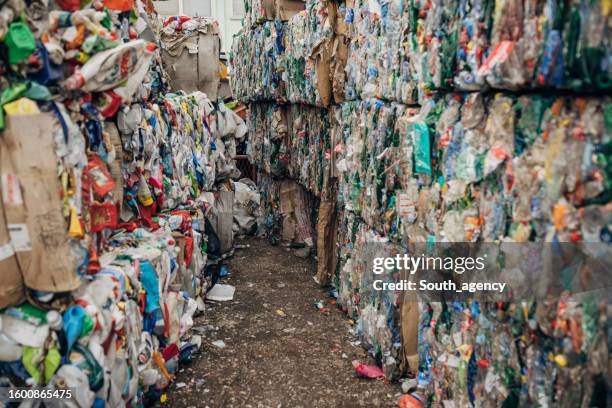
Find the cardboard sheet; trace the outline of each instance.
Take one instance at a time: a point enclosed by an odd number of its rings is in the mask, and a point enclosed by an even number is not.
[[[5,214],[11,237],[26,286],[31,289],[54,292],[70,291],[75,289],[81,284],[77,274],[77,267],[67,234],[67,225],[62,213],[62,204],[60,200],[60,186],[57,174],[57,165],[52,132],[48,131],[53,127],[53,119],[47,113],[23,116],[15,116],[7,118],[7,127],[3,135],[6,149],[14,167],[14,171],[21,186],[22,201],[5,199]]]

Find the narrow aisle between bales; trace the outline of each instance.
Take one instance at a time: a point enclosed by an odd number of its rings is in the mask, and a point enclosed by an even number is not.
[[[236,294],[232,302],[208,302],[206,314],[195,321],[194,329],[203,333],[202,350],[194,359],[192,365],[180,372],[169,396],[169,402],[172,407],[329,407],[384,407],[395,406],[400,390],[398,385],[389,385],[380,380],[370,380],[356,377],[350,361],[365,358],[365,352],[357,339],[348,332],[350,327],[346,315],[332,305],[327,313],[314,307],[315,299],[330,300],[328,295],[312,279],[314,268],[312,260],[299,258],[282,246],[272,246],[263,239],[252,239],[244,242],[251,247],[238,250],[229,265],[230,275],[226,282],[236,286]]]

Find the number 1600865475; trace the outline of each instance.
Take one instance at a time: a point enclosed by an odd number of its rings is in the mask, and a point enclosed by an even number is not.
[[[68,389],[57,389],[23,388],[8,388],[5,392],[1,393],[10,401],[29,400],[45,400],[49,401],[71,399],[72,397],[72,390]]]

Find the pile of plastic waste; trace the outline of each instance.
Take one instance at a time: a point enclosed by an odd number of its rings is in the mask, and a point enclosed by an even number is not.
[[[345,142],[339,142],[337,161],[341,205],[347,212],[346,230],[356,233],[342,245],[338,275],[339,302],[350,311],[363,302],[357,321],[365,339],[373,337],[371,352],[384,367],[389,357],[397,358],[399,351],[384,341],[390,334],[363,326],[368,304],[382,304],[386,292],[372,292],[372,273],[364,273],[363,265],[377,256],[392,256],[398,248],[381,249],[375,242],[492,242],[518,242],[535,241],[609,244],[609,191],[606,160],[597,147],[609,144],[610,129],[604,115],[610,104],[608,99],[555,97],[550,95],[486,95],[476,94],[449,95],[415,109],[373,100],[342,105]],[[480,401],[502,404],[506,399],[554,401],[570,395],[541,385],[552,371],[571,389],[601,386],[602,367],[593,370],[572,356],[579,352],[596,365],[607,359],[610,351],[601,336],[605,336],[609,309],[596,296],[589,302],[577,301],[570,314],[565,301],[504,305],[477,302],[421,303],[418,336],[418,366],[408,362],[413,353],[404,351],[406,366],[419,371],[419,387],[433,400]],[[415,321],[392,318],[401,310],[392,298],[384,309],[391,334],[405,329],[416,335]],[[590,325],[588,331],[580,334],[555,329],[560,324]],[[512,338],[522,338],[519,348],[501,335],[512,329]],[[374,246],[385,254],[367,252]],[[574,350],[566,347],[573,340]],[[584,399],[596,393],[588,391]]]
[[[232,87],[235,97],[245,102],[270,101],[298,103],[326,107],[332,102],[340,103],[344,100],[345,66],[349,47],[347,33],[346,8],[332,1],[320,1],[310,0],[305,3],[301,2],[301,10],[288,20],[262,21],[256,25],[245,24],[241,32],[236,35],[232,47],[231,64],[236,72],[232,77]],[[251,70],[254,65],[262,69]]]
[[[281,68],[286,86],[288,101],[292,103],[301,103],[326,107],[329,103],[329,88],[319,90],[319,76],[323,79],[329,76],[329,56],[326,52],[326,47],[333,36],[333,30],[330,21],[331,17],[327,13],[327,6],[322,2],[309,2],[306,6],[306,10],[299,13],[291,19],[286,28],[286,41],[287,45],[282,56],[282,60],[278,64]]]
[[[234,97],[244,102],[257,101],[268,101],[277,100],[281,101],[285,99],[285,87],[279,67],[279,56],[284,52],[285,42],[284,23],[267,22],[248,30],[244,29],[234,36],[231,55],[232,75],[230,79],[232,90]]]
[[[331,147],[329,113],[327,110],[311,106],[301,105],[282,105],[274,103],[253,103],[250,110],[249,125],[250,138],[248,147],[251,160],[261,171],[279,177],[285,177],[299,181],[303,185],[311,192],[318,195],[329,182],[331,167]]]
[[[150,2],[137,0],[80,2],[64,1],[49,2],[12,0],[3,5],[0,15],[0,32],[7,59],[2,59],[0,134],[0,268],[6,283],[0,291],[0,381],[3,386],[43,386],[73,389],[78,406],[133,405],[166,399],[165,391],[180,363],[188,362],[200,345],[200,337],[190,334],[193,314],[204,309],[202,299],[209,282],[205,273],[209,231],[205,217],[209,204],[200,193],[216,189],[216,183],[238,174],[235,166],[236,142],[244,137],[247,127],[240,117],[222,104],[214,104],[202,93],[168,92],[167,77],[161,63],[158,18]]]
[[[320,195],[323,189],[328,185],[331,169],[331,143],[329,113],[327,110],[311,106],[289,105],[288,110],[288,122],[289,136],[287,149],[288,163],[288,174],[290,178],[296,180],[309,191],[316,195]]]
[[[567,400],[566,406],[605,405],[606,365],[610,358],[609,301],[600,297],[578,297],[570,284],[563,296],[548,300],[486,303],[473,300],[407,301],[391,292],[372,291],[372,259],[406,252],[414,243],[545,243],[559,254],[561,244],[570,243],[587,250],[591,244],[609,248],[611,180],[609,158],[612,130],[612,100],[606,94],[610,88],[610,10],[603,1],[537,5],[514,1],[474,2],[450,1],[349,0],[337,2],[307,1],[306,8],[283,26],[287,45],[276,66],[287,94],[250,103],[249,154],[263,173],[296,180],[321,199],[321,208],[338,208],[337,229],[328,243],[338,242],[338,268],[333,271],[340,304],[356,321],[355,332],[388,378],[411,374],[423,404],[495,406],[554,405]],[[277,180],[264,176],[259,184],[269,232],[281,231],[282,212],[275,197],[281,195]],[[320,51],[329,45],[346,45],[346,68],[341,58],[325,59]],[[325,70],[330,73],[332,96],[325,100],[321,81]],[[498,264],[511,269],[514,259],[500,257]],[[391,282],[400,275],[392,273],[376,277]],[[317,245],[321,260],[330,249]],[[336,219],[324,217],[320,209],[317,223]],[[246,58],[234,47],[234,59]],[[562,273],[576,272],[575,264]],[[582,284],[594,279],[583,276]]]
[[[288,171],[289,159],[287,152],[288,148],[287,144],[288,140],[288,114],[286,106],[274,103],[252,103],[248,113],[248,130],[247,153],[252,163],[256,165],[261,172],[279,177],[286,175]]]
[[[240,234],[246,234],[256,232],[258,224],[260,224],[261,214],[260,209],[261,199],[260,195],[257,191],[257,186],[251,179],[242,179],[233,183],[235,194],[233,206],[234,231]]]
[[[610,54],[608,10],[603,2],[578,2],[562,7],[550,3],[539,6],[514,1],[478,2],[474,5],[459,1],[427,2],[374,1],[357,0],[345,2],[351,7],[351,25],[352,35],[349,61],[347,65],[347,97],[364,99],[374,97],[406,103],[416,103],[433,89],[482,90],[489,88],[513,90],[538,88],[582,90],[590,92],[596,90],[609,90],[611,73],[608,61]]]
[[[393,275],[376,275],[360,272],[371,267],[371,260],[375,257],[399,252],[401,248],[371,228],[352,212],[345,210],[340,218],[338,231],[339,261],[340,266],[334,284],[338,292],[338,304],[356,323],[353,329],[355,335],[359,336],[363,345],[382,368],[388,379],[399,379],[399,363],[402,359],[402,343],[400,335],[400,308],[398,295],[392,291],[375,291],[372,285],[374,279],[385,279],[392,281]]]
[[[413,90],[403,85],[399,77],[402,66],[400,62],[400,52],[402,29],[400,16],[402,12],[401,5],[408,2],[391,1],[384,5],[378,1],[356,1],[347,16],[349,25],[350,41],[346,71],[347,75],[346,96],[348,100],[363,98],[377,98],[401,101],[405,103],[414,103],[413,96]],[[412,78],[407,78],[407,83],[411,82]],[[443,8],[442,3],[438,7]]]
[[[437,241],[455,241],[496,240],[508,237],[516,241],[544,238],[557,210],[565,214],[555,225],[559,240],[604,239],[587,232],[591,227],[588,213],[577,210],[607,203],[609,187],[605,174],[608,165],[603,152],[609,130],[605,115],[611,103],[609,99],[556,97],[551,95],[487,95],[473,93],[447,95],[417,108],[374,100],[343,104],[341,109],[344,129],[337,130],[345,139],[336,141],[336,165],[340,175],[341,195],[348,209],[356,213],[370,225],[394,240],[400,241],[407,237],[430,236]],[[406,194],[414,205],[403,215],[398,214],[398,202],[403,199]],[[430,201],[427,212],[420,214],[416,200],[426,198]],[[459,204],[460,210],[451,216],[446,213]],[[424,226],[418,226],[418,216],[424,216]],[[440,212],[437,204],[443,204],[447,211]],[[570,149],[564,155],[560,146]],[[577,222],[571,224],[566,216]]]

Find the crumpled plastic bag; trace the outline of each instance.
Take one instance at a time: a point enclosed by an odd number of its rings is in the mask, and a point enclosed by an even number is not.
[[[143,79],[146,74],[156,46],[143,40],[134,40],[96,54],[71,76],[64,83],[67,88],[73,90],[79,89],[88,92],[99,92],[112,89],[125,99],[129,99]],[[119,86],[126,80],[128,82],[123,86]]]
[[[233,183],[235,192],[233,208],[233,217],[239,233],[243,234],[252,231],[256,223],[259,211],[261,197],[251,180],[247,179],[243,179]]]

